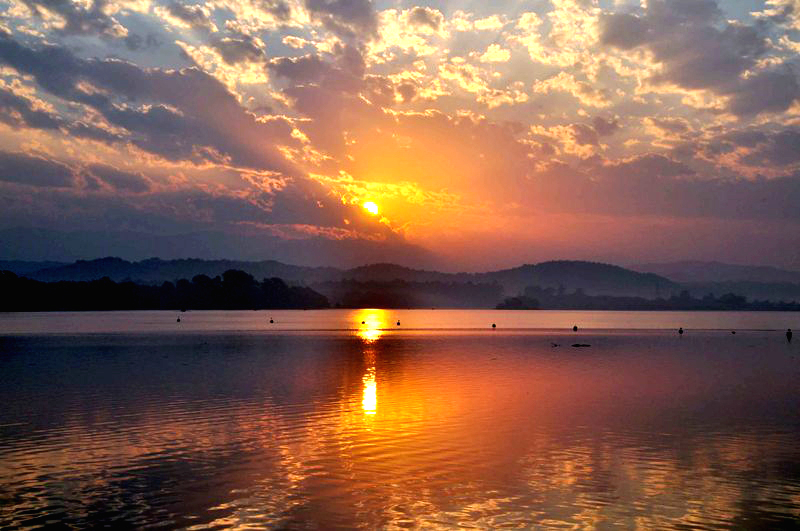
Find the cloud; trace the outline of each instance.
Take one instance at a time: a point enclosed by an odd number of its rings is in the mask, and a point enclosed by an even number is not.
[[[743,163],[752,166],[785,166],[800,163],[800,128],[790,128],[771,135],[761,135],[747,143],[752,146],[757,145],[755,149],[739,159]]]
[[[212,41],[211,46],[219,52],[225,62],[229,64],[235,64],[247,61],[261,61],[265,59],[263,44],[259,40],[249,36],[242,36],[238,38],[227,37]]]
[[[174,22],[179,25],[197,30],[213,32],[217,32],[217,27],[211,19],[211,13],[209,9],[202,5],[187,5],[176,1],[168,3],[166,7],[160,11]]]
[[[22,74],[31,75],[43,89],[67,101],[85,105],[97,111],[112,125],[126,129],[131,133],[131,142],[143,149],[171,160],[216,161],[229,159],[231,163],[262,169],[292,172],[294,167],[277,147],[299,145],[292,135],[293,127],[284,119],[258,120],[242,108],[236,98],[215,78],[195,68],[176,70],[143,69],[131,63],[112,59],[80,59],[64,48],[51,45],[28,48],[5,36],[0,36],[0,62],[12,67]],[[96,88],[92,91],[87,90],[86,84]]]
[[[496,62],[505,62],[509,60],[511,56],[510,51],[501,47],[500,45],[496,44],[491,44],[486,50],[480,57],[480,61],[489,63]]]
[[[595,87],[590,83],[576,79],[574,75],[562,71],[556,75],[547,79],[534,82],[532,89],[536,93],[545,94],[555,92],[565,92],[570,94],[581,102],[582,104],[594,107],[608,107],[611,103],[611,94],[609,90]]]
[[[800,98],[800,85],[795,74],[789,64],[779,68],[760,72],[743,80],[735,92],[731,94],[730,111],[739,116],[748,116],[763,113],[779,113],[785,111],[796,101]]]
[[[0,121],[15,127],[28,127],[38,129],[57,129],[61,126],[62,122],[58,116],[47,111],[33,108],[33,104],[29,99],[16,95],[8,88],[2,87],[0,90]]]
[[[106,0],[91,0],[87,2],[75,2],[64,0],[22,0],[36,18],[45,19],[45,14],[54,15],[63,23],[56,28],[59,33],[70,35],[99,35],[109,37],[123,37],[127,36],[127,30],[112,17],[105,13],[110,2]]]
[[[603,136],[607,136],[611,135],[617,131],[620,127],[619,122],[616,118],[606,119],[600,116],[595,116],[592,121],[592,125],[598,135]]]
[[[361,37],[372,38],[377,36],[378,26],[378,18],[371,0],[304,0],[306,8],[313,19],[319,22],[330,31],[342,37],[349,38]]]
[[[623,50],[629,50],[639,47],[647,48],[660,69],[650,75],[650,81],[656,85],[673,84],[687,90],[706,90],[728,98],[728,110],[734,115],[745,116],[786,111],[800,96],[800,88],[795,74],[788,65],[778,68],[764,68],[759,62],[772,49],[765,24],[748,24],[724,20],[720,9],[714,0],[654,0],[648,2],[640,15],[625,13],[605,13],[599,16],[600,43]]]
[[[64,164],[38,156],[19,153],[0,151],[0,181],[22,184],[37,187],[71,187],[74,183],[74,174],[71,168]]]
[[[573,124],[571,127],[574,140],[578,145],[599,145],[599,136],[596,130],[591,126],[584,124]]]
[[[443,14],[439,10],[428,7],[421,7],[417,6],[408,11],[407,19],[409,24],[413,26],[424,26],[429,28],[436,32],[440,31],[444,18]]]
[[[258,0],[257,5],[273,16],[278,20],[283,22],[288,21],[291,17],[291,9],[287,2],[283,0]]]
[[[85,168],[85,175],[93,177],[112,187],[117,190],[134,192],[139,193],[148,191],[150,188],[150,181],[140,172],[129,172],[104,164],[91,164]]]
[[[666,118],[650,117],[646,120],[651,124],[663,131],[674,134],[679,134],[687,132],[689,128],[687,121],[681,118],[665,117]]]
[[[535,207],[567,212],[619,216],[645,216],[664,219],[777,220],[800,222],[800,210],[794,206],[800,199],[800,173],[773,179],[727,178],[701,174],[683,163],[658,154],[652,153],[622,161],[593,165],[580,169],[554,164],[531,178],[532,184],[531,197],[535,199]]]
[[[611,14],[602,14],[599,19],[600,29],[600,39],[603,44],[612,46],[623,49],[631,49],[643,44],[648,41],[649,26],[647,21],[637,16],[625,13],[613,13]]]

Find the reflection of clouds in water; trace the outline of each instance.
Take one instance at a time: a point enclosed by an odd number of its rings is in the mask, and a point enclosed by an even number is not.
[[[701,364],[694,358],[662,357],[624,357],[621,353],[635,344],[623,339],[611,349],[594,351],[595,357],[569,361],[552,355],[548,344],[540,351],[527,339],[470,338],[381,340],[371,335],[328,339],[283,336],[279,343],[253,339],[249,350],[238,343],[230,345],[224,368],[218,365],[220,349],[197,359],[187,338],[191,364],[175,363],[192,391],[210,366],[219,369],[210,382],[226,382],[226,398],[198,394],[187,401],[178,396],[135,395],[153,371],[120,382],[122,391],[130,391],[132,414],[120,415],[106,402],[79,402],[73,411],[34,453],[23,442],[4,456],[20,472],[28,464],[27,484],[42,482],[37,470],[49,470],[48,496],[79,499],[84,492],[101,500],[113,491],[128,511],[137,495],[150,504],[143,512],[153,517],[165,508],[179,516],[176,525],[214,526],[345,527],[456,526],[464,521],[482,529],[506,525],[594,527],[620,522],[622,527],[727,526],[763,523],[776,515],[800,517],[800,493],[796,475],[785,467],[800,456],[791,428],[746,431],[734,423],[698,434],[668,435],[680,425],[663,413],[674,400],[687,407],[701,403],[694,391],[705,388],[718,366]],[[128,476],[165,480],[160,491],[124,493]],[[788,382],[795,373],[781,369],[775,357],[753,357],[772,380]],[[387,316],[381,310],[363,310],[354,317],[367,331],[380,329]],[[215,486],[190,506],[164,500],[185,499],[206,478],[215,477]],[[672,390],[676,376],[692,367],[699,377],[681,380],[691,392],[652,395],[652,390]],[[598,413],[609,407],[625,426],[605,422]],[[645,423],[631,413],[646,399]],[[378,416],[377,373],[381,374],[381,410]],[[524,357],[494,355],[500,346],[503,353],[525,351]],[[181,474],[181,487],[166,481]],[[620,389],[638,400],[624,401]],[[166,363],[159,357],[148,370]],[[0,483],[11,484],[2,469]],[[736,351],[741,365],[746,348]],[[670,378],[653,378],[656,369]],[[243,379],[257,373],[248,387]],[[292,394],[280,395],[284,385]]]

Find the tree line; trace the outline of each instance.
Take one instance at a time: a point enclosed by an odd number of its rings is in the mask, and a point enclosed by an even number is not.
[[[658,310],[691,311],[695,310],[714,311],[746,310],[751,311],[800,311],[800,303],[796,302],[757,300],[750,301],[740,295],[729,293],[717,297],[711,293],[701,298],[692,297],[688,291],[684,290],[680,294],[665,298],[648,299],[637,297],[598,295],[588,295],[580,288],[569,294],[562,288],[558,289],[529,286],[519,296],[507,298],[497,305],[497,309],[560,309],[583,310]]]
[[[190,280],[182,279],[175,282],[165,282],[160,285],[147,285],[130,282],[115,282],[107,277],[92,281],[66,281],[46,283],[18,276],[9,271],[0,271],[0,311],[62,311],[85,310],[116,310],[265,309],[311,309],[328,308],[330,304],[325,296],[308,287],[290,286],[280,278],[269,278],[259,282],[250,274],[237,270],[228,270],[220,276],[197,275]]]

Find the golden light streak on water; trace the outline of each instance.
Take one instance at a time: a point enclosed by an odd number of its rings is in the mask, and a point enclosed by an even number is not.
[[[367,343],[371,343],[376,341],[381,337],[389,326],[389,316],[387,311],[382,309],[363,309],[357,311],[355,315],[355,322],[354,326],[357,330],[357,335]]]
[[[363,389],[362,408],[365,414],[370,415],[374,415],[377,410],[377,384],[376,380],[375,367],[373,366],[368,368],[363,378],[364,387]]]

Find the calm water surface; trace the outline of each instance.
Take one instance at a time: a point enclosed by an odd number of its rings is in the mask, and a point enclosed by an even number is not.
[[[533,527],[538,528],[800,528],[800,340],[788,345],[783,335],[786,327],[800,328],[796,314],[752,314],[587,312],[403,311],[364,310],[355,312],[186,312],[178,325],[174,312],[0,314],[0,528],[70,527],[261,528]],[[672,330],[679,325],[689,331],[680,339]],[[575,323],[582,327],[578,334],[563,330]]]

